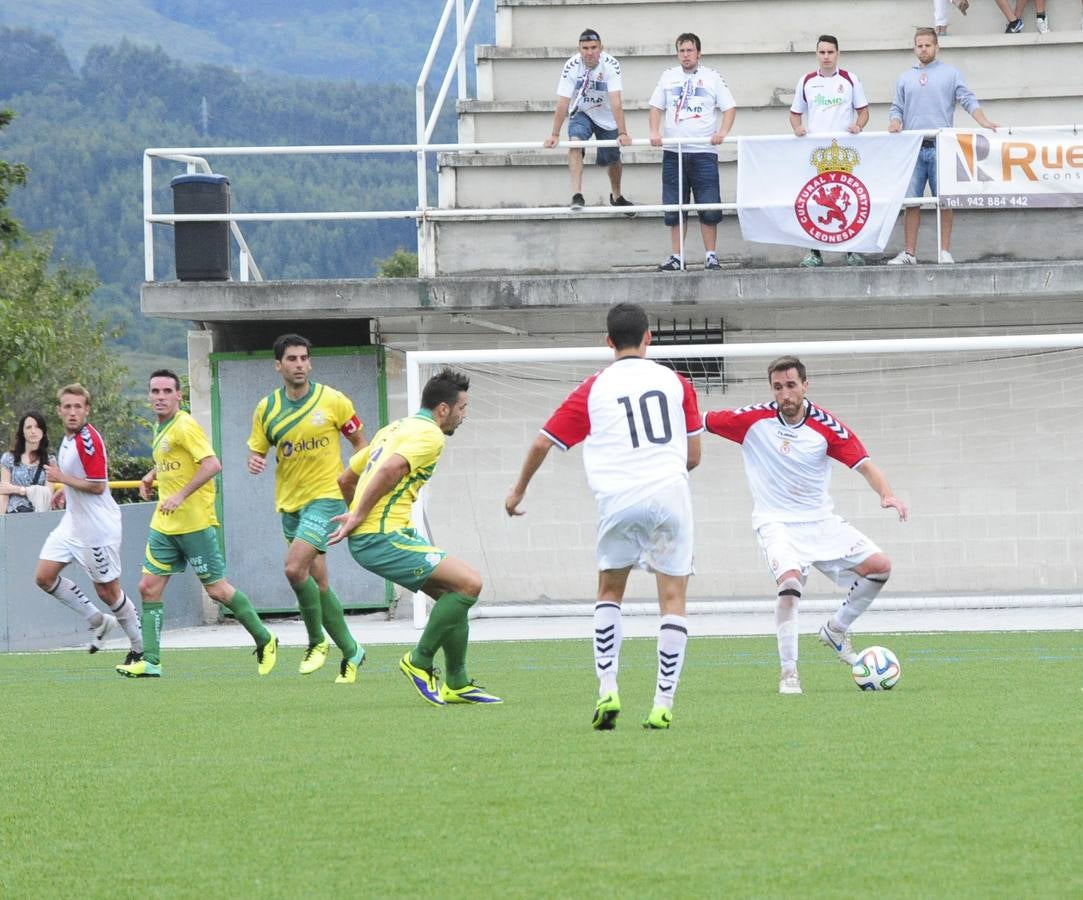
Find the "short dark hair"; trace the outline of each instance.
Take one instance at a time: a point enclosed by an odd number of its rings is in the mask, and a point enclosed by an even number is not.
[[[802,382],[807,381],[806,368],[802,361],[795,356],[789,355],[785,355],[776,359],[769,363],[767,372],[769,383],[773,374],[777,372],[784,372],[790,369],[796,369]]]
[[[17,465],[26,450],[26,442],[24,432],[25,423],[29,419],[33,419],[42,432],[42,439],[37,452],[37,462],[44,464],[48,462],[49,450],[48,434],[45,417],[39,411],[29,411],[20,416],[12,447],[12,452]]]
[[[453,405],[458,401],[459,395],[469,389],[470,380],[468,376],[450,368],[446,367],[426,381],[421,397],[421,408],[431,411],[442,403]]]
[[[179,376],[172,370],[163,368],[156,370],[149,375],[148,383],[157,377],[170,378],[174,381],[175,387],[177,391],[181,391],[181,382]]]
[[[619,303],[609,310],[606,321],[608,335],[616,350],[638,347],[649,329],[649,322],[645,311],[638,304],[628,303]]]
[[[601,43],[601,39],[599,33],[595,30],[591,28],[588,28],[583,30],[578,39],[578,43],[581,43],[591,41],[596,41]]]
[[[837,37],[833,35],[823,34],[818,37],[817,42],[817,49],[819,43],[824,42],[832,44],[837,51],[839,46]]]
[[[699,36],[694,33],[688,32],[679,35],[675,42],[675,48],[679,50],[681,44],[690,41],[694,43],[697,52],[701,52],[701,42]]]
[[[276,361],[281,361],[287,348],[291,346],[303,346],[307,350],[311,350],[312,344],[307,338],[297,334],[284,334],[276,339],[273,346],[274,357]]]

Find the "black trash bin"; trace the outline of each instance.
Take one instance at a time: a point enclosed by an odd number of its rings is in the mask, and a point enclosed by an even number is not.
[[[231,263],[228,222],[182,222],[175,224],[175,264],[177,278],[182,281],[193,280],[231,280]],[[227,176],[215,174],[188,174],[175,177],[171,181],[175,214],[226,214],[230,213],[229,180]]]

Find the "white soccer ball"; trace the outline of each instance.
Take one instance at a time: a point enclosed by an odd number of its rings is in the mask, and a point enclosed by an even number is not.
[[[874,691],[889,690],[897,684],[901,675],[901,669],[898,659],[892,651],[882,646],[871,646],[860,652],[858,660],[852,665],[852,674],[855,682],[860,689]]]

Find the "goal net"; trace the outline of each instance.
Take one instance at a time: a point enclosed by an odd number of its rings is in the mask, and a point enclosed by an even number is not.
[[[831,486],[836,511],[879,544],[894,562],[891,583],[877,608],[972,608],[1083,604],[1077,560],[1083,547],[1083,423],[1077,409],[1083,377],[1083,334],[653,347],[650,354],[692,378],[702,412],[768,401],[767,363],[783,353],[799,355],[808,367],[809,399],[830,411],[856,433],[912,514],[901,524],[857,473],[835,464]],[[596,588],[594,501],[583,472],[580,446],[565,453],[555,447],[527,490],[523,517],[507,518],[502,504],[541,425],[575,385],[613,359],[605,347],[537,350],[419,351],[407,354],[408,408],[417,409],[422,384],[445,364],[467,373],[471,380],[467,419],[447,444],[435,475],[423,494],[423,523],[435,543],[479,569],[486,585],[477,615],[589,615]],[[691,611],[760,609],[774,601],[773,587],[750,524],[752,506],[739,446],[705,432],[701,465],[691,473],[695,513],[696,573],[689,585]],[[632,573],[625,602],[629,612],[656,611],[654,578]],[[803,606],[834,608],[839,591],[827,578],[813,572]],[[425,612],[415,597],[415,621]]]

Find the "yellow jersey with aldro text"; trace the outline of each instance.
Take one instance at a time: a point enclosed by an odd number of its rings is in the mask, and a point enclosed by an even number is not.
[[[353,434],[363,427],[349,398],[337,390],[312,381],[309,391],[298,400],[290,400],[282,387],[258,402],[253,415],[252,429],[247,445],[253,452],[265,454],[272,446],[276,448],[275,505],[278,512],[294,512],[318,499],[342,499],[337,480],[343,468],[339,437]]]
[[[166,516],[160,510],[160,503],[180,491],[195,475],[202,460],[216,455],[205,432],[190,414],[181,409],[174,416],[156,426],[152,445],[159,504],[151,520],[150,527],[164,534],[186,534],[203,530],[218,523],[215,512],[215,480],[211,479],[186,498],[178,508]]]

